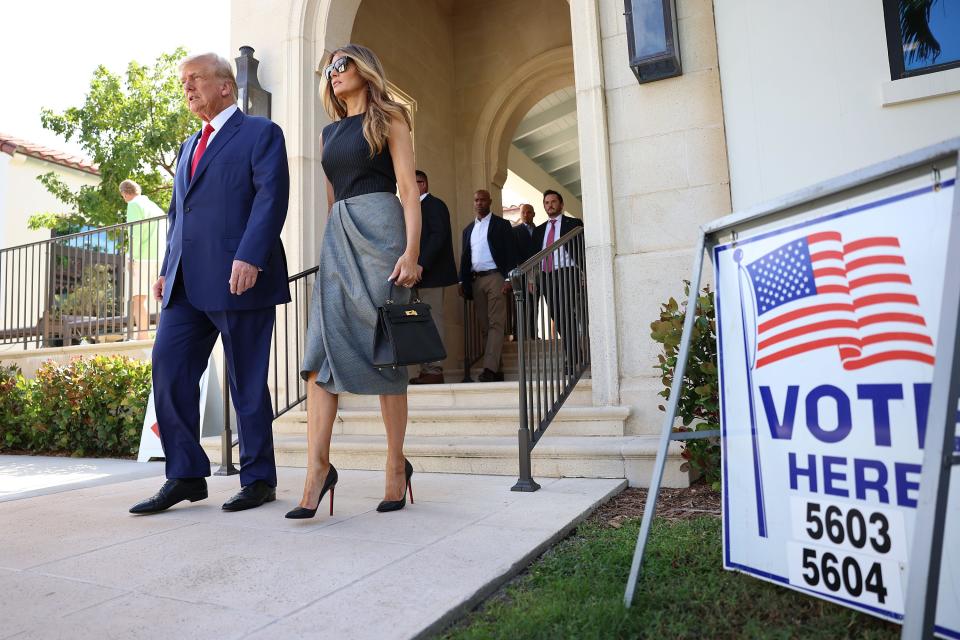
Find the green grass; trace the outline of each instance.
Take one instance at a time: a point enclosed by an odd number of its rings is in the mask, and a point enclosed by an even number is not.
[[[628,610],[621,605],[640,520],[628,520],[619,530],[594,522],[582,525],[573,536],[561,542],[500,593],[443,636],[446,640],[531,639],[686,638],[846,638],[883,639],[899,637],[899,626],[740,574],[722,570],[720,520],[706,518],[670,523],[655,521],[633,607]]]

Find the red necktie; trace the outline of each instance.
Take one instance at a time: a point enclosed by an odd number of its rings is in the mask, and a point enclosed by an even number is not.
[[[550,228],[547,237],[546,243],[548,247],[554,243],[555,239],[555,226],[556,220],[550,220]],[[549,272],[554,269],[554,263],[553,252],[547,257],[545,270]]]
[[[202,156],[205,151],[210,136],[215,130],[209,122],[204,128],[201,137],[194,154],[192,162],[190,175],[192,179],[198,165]]]

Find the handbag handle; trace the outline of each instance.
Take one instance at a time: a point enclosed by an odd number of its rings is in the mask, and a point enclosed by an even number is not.
[[[393,296],[394,297],[395,280],[388,280],[390,283],[390,289],[387,300],[386,299],[386,304],[394,304]],[[412,297],[410,303],[420,303],[421,301],[419,295],[419,287],[411,287],[411,293]]]

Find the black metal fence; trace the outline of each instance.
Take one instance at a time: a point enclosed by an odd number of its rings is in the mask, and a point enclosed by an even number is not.
[[[534,255],[510,274],[513,288],[518,351],[520,419],[519,438],[519,479],[512,489],[516,491],[535,491],[540,487],[532,478],[531,459],[532,451],[590,364],[586,261],[583,228],[578,227],[547,248]]]
[[[167,217],[160,217],[75,233],[0,251],[0,344],[22,345],[24,349],[153,337],[160,311],[160,302],[153,299],[151,288],[158,276],[166,240]],[[539,487],[531,475],[531,452],[590,363],[585,253],[582,228],[577,228],[511,272],[514,303],[506,331],[517,341],[520,412],[520,477],[513,490],[534,491]],[[298,375],[303,354],[309,303],[318,268],[314,267],[289,277],[291,302],[278,308],[272,351],[270,388],[276,418],[301,405],[307,396],[305,384]],[[484,342],[473,301],[464,300],[464,382],[470,382],[470,368],[482,357]],[[221,473],[236,472],[232,464],[232,437],[228,375],[223,375],[224,426]]]
[[[155,328],[160,304],[154,300],[150,289],[158,276],[166,240],[167,218],[162,216],[149,219],[54,237],[50,239],[0,250],[0,344],[21,345],[24,349],[63,346],[85,342],[101,342],[147,338],[150,330]]]

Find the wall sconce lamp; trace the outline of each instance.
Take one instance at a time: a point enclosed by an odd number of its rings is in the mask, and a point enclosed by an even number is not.
[[[240,46],[240,56],[235,59],[237,70],[236,78],[238,87],[238,105],[245,114],[271,117],[271,93],[261,87],[257,76],[259,61],[253,57],[254,49],[249,46]]]
[[[675,4],[675,0],[625,0],[625,13],[629,51],[630,66],[640,83],[644,83],[682,75]]]

